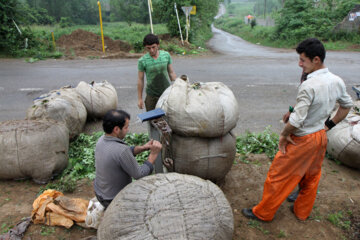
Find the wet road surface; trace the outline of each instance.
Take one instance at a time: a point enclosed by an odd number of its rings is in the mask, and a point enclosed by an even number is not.
[[[263,131],[266,126],[271,125],[274,131],[279,132],[283,126],[280,120],[290,105],[294,104],[300,77],[301,69],[297,66],[298,56],[294,50],[269,48],[246,42],[240,38],[214,28],[214,37],[207,43],[217,54],[199,57],[173,56],[173,66],[177,75],[186,74],[192,82],[200,82],[221,81],[231,88],[237,98],[240,108],[240,118],[234,132],[239,135],[247,130],[256,132]],[[144,111],[137,108],[137,59],[91,60],[49,60],[36,62],[31,64],[19,59],[0,59],[0,121],[16,119],[23,119],[26,115],[26,111],[32,104],[32,100],[42,94],[66,85],[76,86],[80,81],[96,81],[107,80],[114,85],[117,90],[119,99],[119,108],[126,110],[132,115],[130,132],[147,132],[146,124],[142,124],[136,121],[136,115]],[[351,85],[360,84],[360,53],[352,52],[328,52],[325,61],[326,66],[334,73],[342,77],[351,96],[355,99],[355,94],[351,89]]]

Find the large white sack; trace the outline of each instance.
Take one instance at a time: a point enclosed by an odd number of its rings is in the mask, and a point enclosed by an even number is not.
[[[193,175],[216,182],[223,180],[233,164],[236,152],[236,137],[231,132],[221,137],[214,138],[184,137],[174,134],[172,136],[171,146],[172,156],[174,163],[174,172]]]
[[[121,191],[114,199],[107,209],[97,232],[97,236],[99,240],[117,239],[126,240],[180,240],[187,239],[228,240],[232,239],[234,225],[232,210],[223,192],[213,183],[194,176],[171,173],[166,174],[158,174],[145,177],[130,184]]]
[[[69,132],[66,126],[62,123],[51,120],[18,120],[10,121],[0,122],[0,179],[14,179],[31,178],[38,183],[46,183],[53,175],[61,172],[67,166],[68,162]]]
[[[214,137],[218,137],[224,135],[236,126],[239,116],[239,109],[237,101],[232,91],[224,84],[220,82],[211,82],[191,84],[187,81],[177,78],[173,84],[164,92],[157,103],[156,108],[161,108],[165,111],[169,126],[175,133],[183,136]]]
[[[340,161],[345,165],[358,169],[360,169],[360,113],[353,108],[346,118],[332,129],[327,132],[328,141],[327,150],[329,154],[335,158]],[[355,107],[360,107],[360,101],[355,102]]]
[[[34,119],[53,119],[57,121],[64,122],[69,129],[70,139],[80,134],[82,131],[86,122],[87,117],[87,113],[85,108],[80,97],[74,88],[68,87],[64,87],[58,90],[54,90],[46,94],[41,95],[41,96],[34,100],[34,104],[27,110],[27,119],[33,120]]]
[[[86,108],[88,115],[97,118],[101,118],[105,115],[107,111],[117,108],[118,102],[118,98],[116,90],[110,83],[105,80],[100,83],[93,82],[89,84],[83,81],[80,82],[76,88],[76,90],[80,96]]]

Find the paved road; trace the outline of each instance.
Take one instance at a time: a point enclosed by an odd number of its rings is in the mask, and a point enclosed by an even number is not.
[[[240,118],[237,126],[234,130],[236,134],[241,134],[248,130],[258,132],[263,130],[266,126],[271,125],[274,131],[279,132],[283,126],[280,122],[282,114],[286,112],[289,105],[294,103],[301,70],[297,65],[298,57],[294,50],[274,49],[251,44],[235,36],[214,28],[214,36],[207,45],[219,54],[203,57],[192,57],[174,56],[174,69],[178,75],[185,74],[194,82],[222,81],[231,88],[238,100],[240,108]],[[41,94],[66,85],[76,86],[81,81],[99,81],[105,79],[112,83],[116,88],[119,96],[119,108],[129,111],[132,117],[131,132],[147,132],[146,125],[136,122],[136,115],[142,111],[137,108],[136,82],[137,78],[137,59],[95,60],[49,60],[36,62],[31,64],[19,59],[0,59],[0,121],[15,119],[23,119],[26,115],[26,111],[32,104],[32,100]],[[351,85],[360,84],[360,53],[346,52],[328,52],[325,64],[336,74],[342,76],[351,94],[355,99],[355,94],[351,89]]]

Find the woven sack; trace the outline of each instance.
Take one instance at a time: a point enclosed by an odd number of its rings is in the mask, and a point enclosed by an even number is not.
[[[73,138],[81,133],[83,129],[86,122],[87,117],[87,113],[85,108],[80,97],[77,93],[75,89],[70,87],[64,87],[60,89],[52,91],[46,94],[41,95],[41,96],[34,100],[34,104],[27,111],[27,119],[33,120],[34,119],[53,119],[57,121],[65,123],[69,130],[70,138]]]
[[[233,93],[227,86],[220,82],[211,82],[190,84],[188,80],[184,81],[178,77],[173,84],[162,94],[155,108],[162,108],[166,113],[168,123],[174,133],[184,136],[203,137],[216,137],[223,136],[236,126],[239,116],[239,109],[237,101]]]
[[[102,118],[109,110],[116,109],[118,104],[118,98],[116,90],[110,83],[105,80],[103,82],[97,83],[93,82],[89,84],[83,81],[80,82],[76,88],[76,90],[80,96],[84,105],[85,105],[88,115],[95,118]]]
[[[174,163],[174,172],[193,175],[216,182],[221,181],[230,170],[234,160],[236,152],[236,137],[231,133],[229,133],[224,136],[216,138],[183,137],[175,134],[172,135],[171,150]]]
[[[353,168],[360,169],[360,112],[354,108],[359,109],[360,105],[360,101],[355,102],[355,106],[344,120],[335,126],[334,128],[327,132],[328,141],[327,150],[331,156],[335,158],[341,162],[345,165]]]
[[[59,173],[67,166],[68,162],[69,133],[67,128],[64,124],[51,120],[18,120],[10,121],[0,122],[0,162],[1,166],[0,171],[0,179],[16,179],[31,178],[38,183],[46,183],[55,174]]]
[[[126,187],[116,196],[107,209],[98,230],[97,235],[99,240],[117,239],[126,240],[151,240],[155,239],[162,240],[204,239],[219,240],[232,239],[234,225],[232,210],[223,192],[213,183],[194,176],[171,173],[166,174],[158,174],[145,177],[130,184]]]

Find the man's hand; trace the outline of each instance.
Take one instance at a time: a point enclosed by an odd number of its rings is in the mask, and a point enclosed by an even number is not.
[[[288,122],[289,118],[291,113],[289,112],[287,112],[287,113],[283,115],[283,122],[286,123]]]
[[[324,128],[326,132],[330,129],[325,125]]]
[[[153,139],[151,144],[149,144],[150,150],[150,154],[156,154],[156,155],[160,152],[162,148],[162,144],[158,141],[154,140]]]
[[[151,140],[147,142],[147,143],[143,145],[144,150],[147,151],[145,150],[150,150],[151,145],[152,145],[154,140],[152,138]]]
[[[296,145],[296,143],[292,140],[290,135],[284,136],[285,135],[280,135],[279,142],[278,146],[280,151],[284,154],[286,153],[286,146],[290,143]]]
[[[143,109],[144,107],[144,103],[142,99],[139,99],[138,102],[138,107],[139,109]]]

